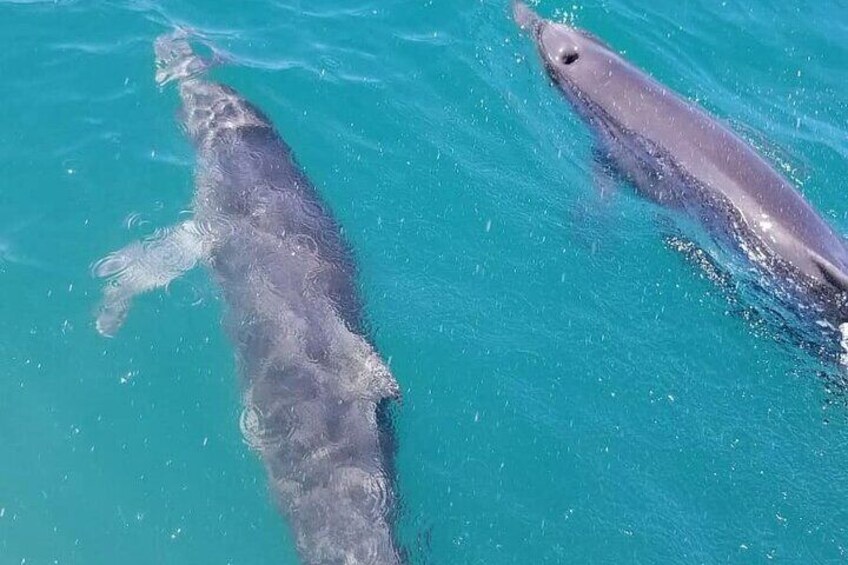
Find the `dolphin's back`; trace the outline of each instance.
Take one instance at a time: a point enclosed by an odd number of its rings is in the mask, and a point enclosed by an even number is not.
[[[648,153],[647,160],[668,163],[692,185],[703,191],[704,197],[729,205],[729,210],[779,258],[814,280],[835,286],[839,290],[848,291],[848,250],[845,243],[786,179],[781,175],[747,143],[722,123],[656,81],[617,55],[609,54],[605,76],[584,84],[592,85],[584,94],[584,114],[606,129],[606,141],[627,146]],[[650,195],[655,188],[668,188],[668,183],[637,184]]]
[[[258,240],[268,240],[266,246],[294,245],[308,253],[320,266],[313,275],[312,285],[320,285],[325,296],[333,298],[338,313],[347,325],[361,332],[361,306],[355,282],[356,271],[354,258],[339,226],[311,182],[298,165],[291,149],[280,136],[266,115],[228,86],[192,77],[180,85],[186,128],[198,150],[196,210],[229,231],[235,226],[251,231],[256,242],[234,250],[223,246],[215,253],[222,270],[230,255],[259,254],[263,246]],[[294,257],[278,257],[270,264],[280,277],[290,277],[303,263],[304,253],[295,253]],[[244,257],[231,257],[242,263]],[[287,268],[282,265],[289,262],[295,263]]]
[[[394,503],[392,466],[378,415],[398,393],[397,383],[364,334],[354,259],[338,225],[267,116],[231,88],[192,74],[178,77],[185,128],[197,148],[195,220],[213,240],[210,262],[226,303],[227,325],[236,349],[244,386],[245,415],[243,424],[249,441],[260,453],[268,471],[270,487],[294,531],[302,559],[309,564],[396,564],[400,559],[390,522]],[[163,44],[162,52],[187,54],[188,50]]]
[[[316,284],[326,263],[315,258],[303,263],[291,260],[300,250],[250,228],[238,231],[214,258],[215,272],[227,305],[227,324],[236,348],[244,384],[248,440],[261,455],[267,469],[272,491],[291,524],[305,563],[398,563],[389,520],[393,504],[391,465],[377,417],[379,406],[396,395],[393,379],[367,341],[348,327],[338,314],[337,301]]]

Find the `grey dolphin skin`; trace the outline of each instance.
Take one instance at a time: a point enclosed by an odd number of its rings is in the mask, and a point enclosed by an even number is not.
[[[232,89],[204,78],[207,62],[195,55],[184,33],[160,37],[155,44],[160,85],[175,80],[182,101],[184,126],[197,150],[196,187],[192,218],[149,241],[133,244],[108,256],[95,267],[95,274],[108,278],[97,320],[98,331],[110,337],[119,329],[134,295],[162,287],[198,263],[208,265],[225,298],[229,332],[235,344],[245,391],[244,428],[267,468],[270,488],[294,533],[301,559],[308,564],[400,564],[402,556],[393,538],[392,517],[396,507],[386,422],[388,403],[399,396],[398,385],[364,334],[353,259],[338,226],[267,117]]]
[[[513,3],[514,21],[532,36],[548,74],[592,130],[599,145],[620,174],[632,182],[640,193],[660,204],[683,212],[700,222],[714,238],[735,248],[760,269],[775,275],[791,289],[810,297],[820,316],[832,326],[846,322],[845,292],[848,288],[848,251],[845,243],[799,193],[757,153],[726,126],[636,68],[594,36],[577,28],[542,19],[523,3]]]

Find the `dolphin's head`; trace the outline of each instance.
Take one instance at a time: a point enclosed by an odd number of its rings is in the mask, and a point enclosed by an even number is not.
[[[535,42],[546,69],[551,77],[567,94],[575,95],[581,92],[592,91],[594,86],[608,76],[608,68],[618,60],[618,56],[604,43],[586,31],[577,28],[543,19],[522,2],[514,1],[513,8],[515,22],[524,30],[530,33]]]

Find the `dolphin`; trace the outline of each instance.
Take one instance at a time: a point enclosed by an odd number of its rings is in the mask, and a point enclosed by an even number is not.
[[[176,82],[182,103],[183,126],[198,152],[192,217],[144,242],[133,243],[97,262],[93,273],[106,279],[96,322],[99,333],[113,337],[125,319],[132,298],[142,293],[163,287],[197,264],[206,264],[220,288],[226,305],[226,324],[235,347],[244,389],[243,429],[265,464],[271,491],[293,531],[300,556],[307,564],[397,564],[403,557],[394,539],[393,516],[396,509],[388,409],[399,396],[399,386],[364,331],[361,304],[355,281],[356,265],[340,228],[267,116],[229,87],[204,78],[210,62],[194,54],[187,33],[177,31],[155,40],[158,83]]]
[[[694,219],[719,243],[742,253],[758,270],[772,275],[797,297],[809,297],[818,314],[832,329],[848,320],[846,302],[848,287],[848,250],[845,242],[782,175],[733,131],[692,102],[685,100],[634,66],[598,38],[581,29],[543,19],[522,2],[513,2],[514,21],[532,37],[549,77],[592,130],[599,149],[615,171],[631,182],[642,196]]]

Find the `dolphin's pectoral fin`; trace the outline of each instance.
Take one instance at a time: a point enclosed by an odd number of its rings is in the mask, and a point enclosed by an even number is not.
[[[611,223],[615,221],[615,211],[612,201],[623,179],[616,170],[610,154],[599,143],[592,148],[591,169],[591,187],[578,197],[568,211],[570,222],[574,227],[574,236],[576,244],[586,249],[593,255],[597,253],[604,243],[597,238],[597,233],[605,233],[611,229]]]
[[[592,151],[592,169],[593,181],[597,194],[603,202],[612,197],[617,191],[617,187],[622,180],[620,176],[617,172],[611,156],[609,152],[601,147],[595,146]]]
[[[193,220],[189,220],[160,232],[149,240],[134,242],[102,259],[93,267],[93,275],[106,279],[101,303],[97,313],[96,326],[99,333],[107,337],[114,336],[125,320],[132,299],[138,295],[167,285],[210,255],[211,245],[202,235]]]

